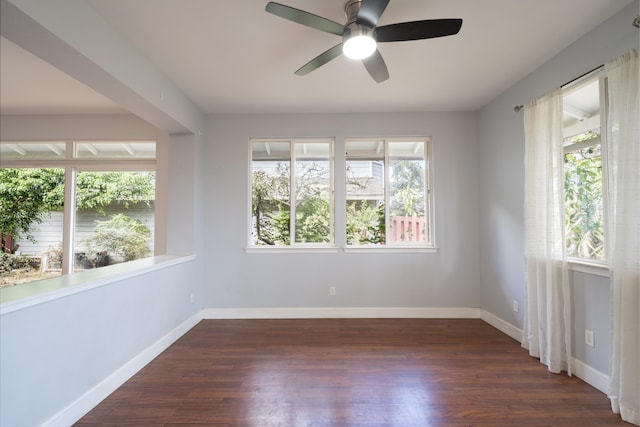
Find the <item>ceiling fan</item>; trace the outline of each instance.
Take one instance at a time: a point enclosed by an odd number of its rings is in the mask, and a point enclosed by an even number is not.
[[[354,59],[361,59],[372,78],[379,83],[385,81],[389,76],[387,67],[375,43],[380,42],[390,42],[426,39],[454,35],[458,33],[462,25],[462,19],[442,19],[405,22],[377,27],[376,25],[390,0],[348,0],[344,7],[347,23],[343,25],[331,20],[288,6],[273,2],[269,2],[266,6],[266,11],[283,18],[306,26],[337,35],[342,37],[342,42],[332,47],[311,60],[295,72],[296,75],[305,75],[334,59],[343,53],[348,57]]]

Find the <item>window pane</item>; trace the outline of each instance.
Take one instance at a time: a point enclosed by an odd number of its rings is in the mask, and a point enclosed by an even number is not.
[[[330,143],[298,143],[294,144],[295,166],[295,243],[330,243],[332,234],[331,201],[330,163],[331,147]]]
[[[384,167],[384,141],[347,141],[346,146],[346,236],[348,245],[384,244],[385,240]]]
[[[425,144],[421,142],[389,142],[388,146],[389,172],[389,193],[390,209],[389,224],[390,230],[389,237],[389,244],[400,243],[406,243],[425,242],[427,238],[427,224],[425,200]]]
[[[64,169],[7,168],[0,170],[0,234],[2,246],[0,253],[0,287],[12,286],[61,275],[62,252],[64,184]]]
[[[77,142],[75,145],[75,154],[77,158],[98,159],[152,159],[156,157],[155,151],[156,145],[154,141],[133,141],[129,142],[119,141],[118,142],[110,141],[104,142],[94,141],[92,142]]]
[[[251,233],[253,245],[290,245],[290,170],[291,166],[290,153],[290,142],[252,142],[252,229]]]
[[[567,252],[569,256],[598,260],[604,260],[603,204],[602,185],[602,165],[601,146],[600,143],[570,152],[565,154],[565,209],[567,230],[566,235]]]
[[[0,145],[0,158],[5,161],[14,160],[41,160],[50,159],[65,160],[66,143],[58,141],[56,142],[2,142]]]
[[[594,260],[604,260],[604,244],[602,155],[601,151],[599,79],[597,78],[563,96],[564,114],[564,134],[565,212],[567,254],[570,256]]]
[[[79,270],[102,267],[113,264],[135,260],[153,255],[155,176],[155,172],[100,172],[89,171],[76,173],[76,216],[74,240],[74,269]]]

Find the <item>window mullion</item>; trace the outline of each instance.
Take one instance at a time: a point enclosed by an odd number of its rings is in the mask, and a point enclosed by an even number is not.
[[[390,244],[391,240],[390,213],[390,172],[389,157],[388,155],[389,151],[389,146],[388,148],[389,141],[385,139],[384,142],[384,183],[385,223],[385,246]]]
[[[296,210],[296,194],[295,187],[296,183],[295,176],[296,167],[295,150],[295,144],[292,140],[290,143],[290,212],[290,228],[289,233],[290,245],[295,245],[295,232]]]
[[[329,212],[329,241],[331,245],[335,245],[335,175],[334,177],[335,169],[335,140],[329,144]]]
[[[425,172],[424,180],[425,184],[425,214],[426,218],[425,233],[428,233],[428,239],[425,235],[425,240],[430,245],[435,245],[435,238],[434,234],[435,232],[433,206],[433,196],[431,193],[433,185],[432,181],[433,177],[432,170],[432,153],[431,140],[427,139],[424,143],[425,144],[424,148],[425,152],[424,156]]]
[[[608,93],[608,81],[606,77],[600,77],[599,82],[600,120],[600,136],[601,158],[602,175],[603,219],[603,229],[604,239],[603,246],[604,260],[609,262],[609,253],[608,246],[610,232],[609,219],[608,215],[609,213],[610,193],[609,188],[609,162],[608,156],[609,150],[608,145],[610,134],[610,129],[608,119],[609,110]]]
[[[75,200],[76,188],[75,184],[76,180],[76,170],[72,167],[65,167],[65,174],[64,202],[63,217],[63,244],[62,275],[73,273],[73,246],[75,222]]]

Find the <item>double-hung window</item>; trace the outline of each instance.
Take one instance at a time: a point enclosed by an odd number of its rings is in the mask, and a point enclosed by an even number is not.
[[[563,106],[564,120],[563,127],[564,149],[565,233],[566,254],[574,259],[601,262],[605,260],[605,219],[606,187],[604,183],[603,165],[604,139],[606,126],[603,102],[606,89],[606,77],[597,74],[578,81],[566,89],[563,95]]]
[[[251,160],[251,228],[249,240],[249,247],[330,247],[334,246],[334,184],[333,174],[334,146],[333,138],[302,138],[285,140],[267,139],[254,139],[250,140]]]
[[[421,248],[434,246],[432,226],[430,179],[430,139],[425,137],[418,138],[391,138],[347,139],[345,144],[346,154],[346,243],[348,247],[414,247]]]

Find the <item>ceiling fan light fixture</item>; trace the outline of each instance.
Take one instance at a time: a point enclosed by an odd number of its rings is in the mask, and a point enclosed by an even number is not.
[[[460,31],[463,19],[437,19],[403,22],[381,26],[377,25],[390,0],[347,0],[344,9],[347,23],[344,25],[323,17],[298,9],[271,1],[267,3],[265,10],[270,13],[292,22],[342,37],[342,42],[337,44],[316,56],[294,73],[300,76],[306,75],[343,54],[349,58],[360,59],[368,73],[378,84],[389,78],[389,71],[381,54],[377,49],[377,41],[384,42],[397,42],[428,39],[455,35]]]
[[[369,57],[376,51],[377,45],[372,30],[368,28],[360,26],[356,24],[352,24],[345,33],[343,37],[343,52],[349,59],[363,59]]]

